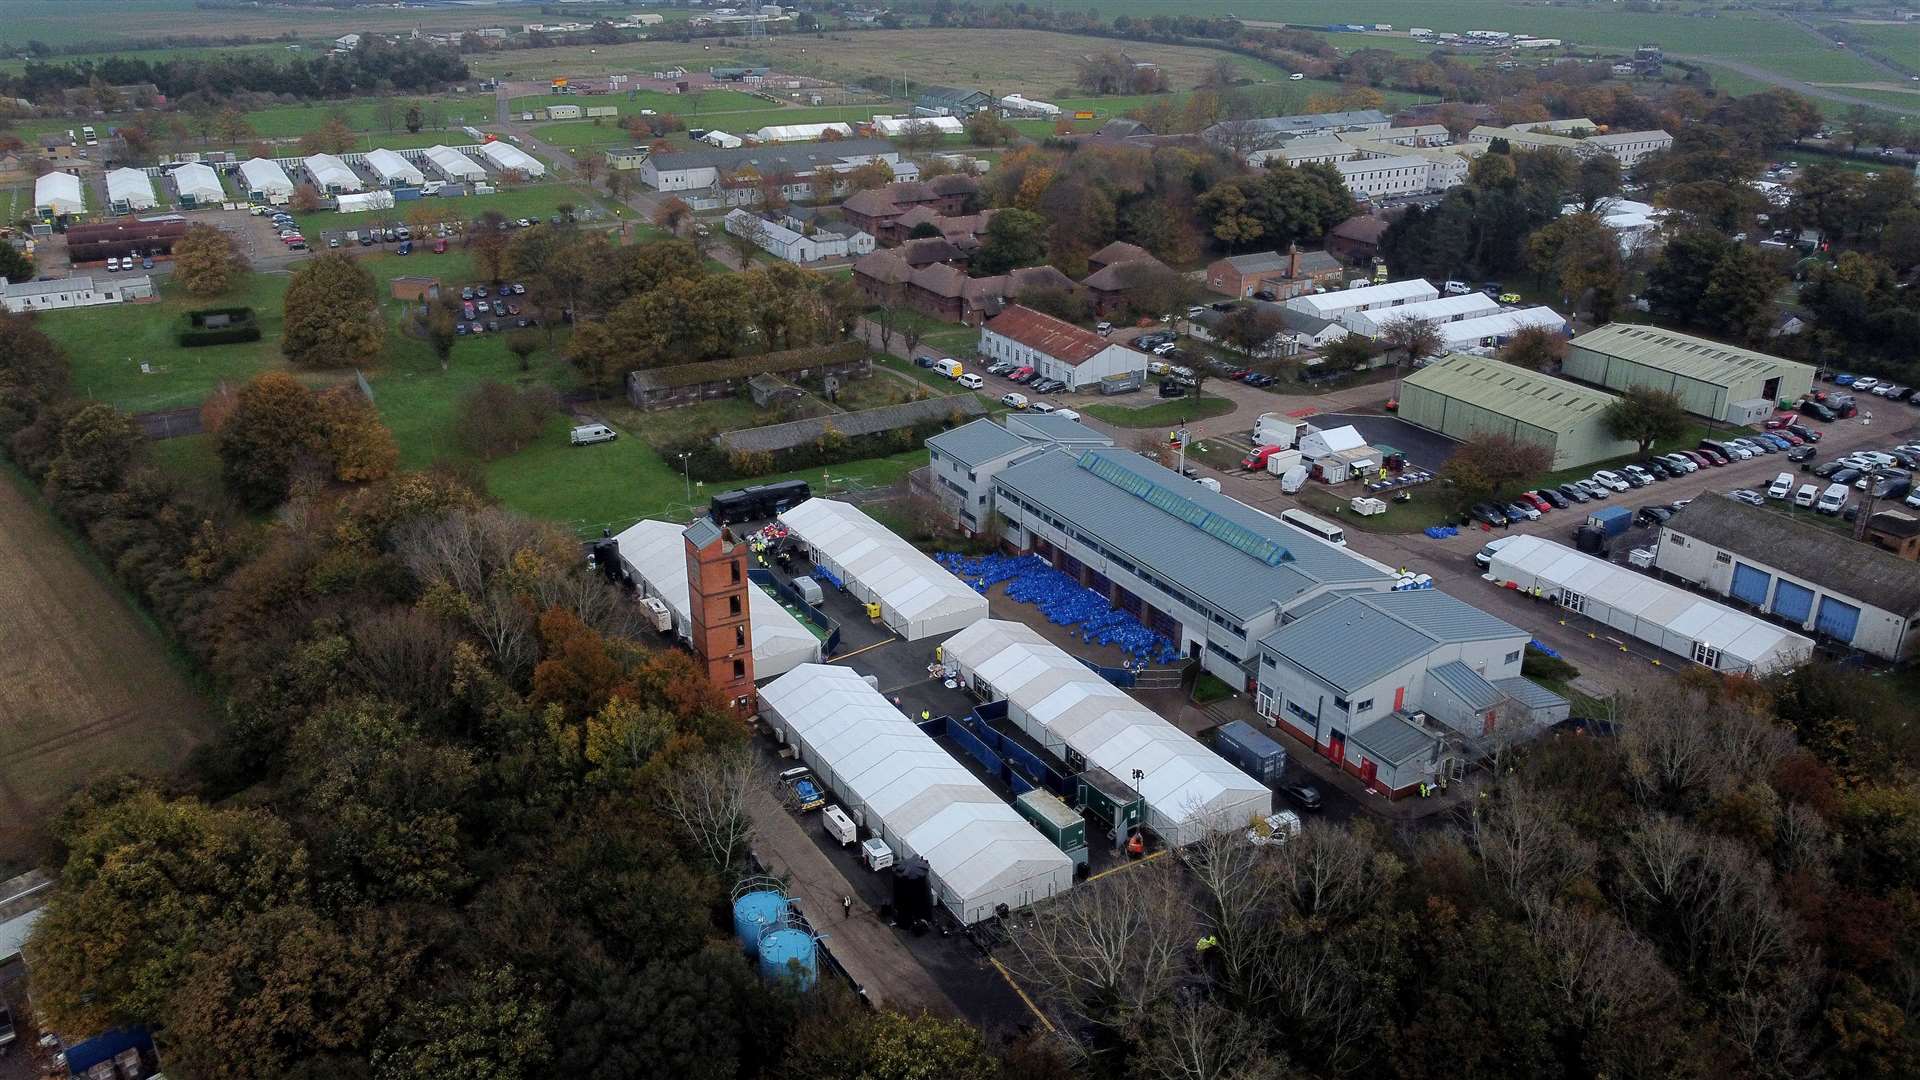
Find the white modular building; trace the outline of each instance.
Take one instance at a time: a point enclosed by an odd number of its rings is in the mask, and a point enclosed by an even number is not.
[[[742,138],[720,130],[709,130],[699,137],[698,141],[720,149],[733,149],[743,147],[746,142]]]
[[[368,192],[344,194],[337,197],[336,208],[339,213],[356,213],[391,209],[396,204],[392,192],[382,190]]]
[[[285,171],[276,161],[263,158],[253,158],[239,164],[239,172],[250,200],[279,205],[290,199],[294,191],[294,184]]]
[[[481,144],[480,152],[497,168],[504,172],[516,172],[530,179],[543,177],[547,168],[535,158],[509,143],[498,140]]]
[[[1716,671],[1762,674],[1798,664],[1812,656],[1813,642],[1803,635],[1646,575],[1536,536],[1514,536],[1493,554],[1488,574],[1495,582],[1524,590],[1539,589],[1544,597],[1568,611],[1590,618],[1636,639]]]
[[[36,179],[34,202],[36,212],[43,216],[58,216],[83,213],[85,209],[84,195],[78,177],[72,174],[59,172],[49,172]]]
[[[1537,327],[1565,336],[1569,331],[1568,320],[1550,307],[1535,306],[1499,312],[1459,321],[1442,323],[1437,326],[1442,339],[1438,351],[1443,354],[1495,346],[1510,338],[1521,329]]]
[[[107,173],[106,180],[109,202],[113,211],[125,213],[151,209],[159,204],[149,176],[141,169],[121,168]]]
[[[910,641],[960,630],[987,617],[987,599],[889,529],[850,504],[836,500],[814,498],[780,514],[779,519],[807,548],[812,562],[838,579],[849,592],[864,603],[879,604],[881,619],[891,631]]]
[[[943,655],[975,692],[990,700],[1007,700],[1009,719],[1061,761],[1080,760],[1136,787],[1145,804],[1148,824],[1171,845],[1186,845],[1218,831],[1246,828],[1253,819],[1272,813],[1272,791],[1021,623],[988,619],[978,622],[944,642]]]
[[[182,204],[190,206],[203,206],[222,203],[226,197],[224,188],[214,170],[205,164],[189,163],[174,167],[169,174],[173,181]]]
[[[395,151],[382,148],[369,151],[365,157],[366,164],[377,174],[386,186],[398,186],[417,187],[422,185],[425,179],[421,171],[403,156]]]
[[[1073,883],[1073,862],[851,668],[807,663],[760,688],[760,716],[818,777],[855,822],[888,844],[900,859],[925,859],[936,901],[966,926],[993,917],[1001,904],[1014,910],[1068,891]]]
[[[330,154],[316,154],[303,159],[303,167],[316,187],[329,194],[353,193],[363,191],[364,185],[356,173],[339,158]]]
[[[851,125],[843,122],[830,123],[771,125],[759,128],[754,137],[760,143],[789,142],[809,142],[820,141],[830,132],[844,138],[850,138],[854,133]]]
[[[690,640],[691,610],[684,526],[656,520],[643,520],[614,537],[623,563],[644,595],[660,598],[669,608],[674,632],[682,641]],[[803,664],[822,661],[822,642],[779,602],[756,584],[749,589],[748,612],[756,680],[782,675]]]
[[[872,126],[878,135],[888,138],[895,138],[907,133],[930,129],[942,135],[954,135],[963,134],[965,130],[964,122],[956,117],[944,116],[916,117],[912,116],[874,116]]]
[[[1393,308],[1438,298],[1440,291],[1424,279],[1412,279],[1376,285],[1306,294],[1290,298],[1283,303],[1289,308],[1318,318],[1336,321],[1350,312]]]
[[[451,182],[477,182],[485,179],[485,169],[465,154],[443,145],[436,145],[425,150],[426,159],[442,177]]]
[[[1423,323],[1454,322],[1496,313],[1500,310],[1499,303],[1482,292],[1477,291],[1461,295],[1451,295],[1389,308],[1345,312],[1337,321],[1349,331],[1370,339],[1380,338],[1392,324],[1410,318]]]
[[[1017,94],[1010,94],[1000,98],[998,104],[1005,113],[1051,119],[1058,118],[1062,112],[1061,106],[1034,99],[1029,99]]]

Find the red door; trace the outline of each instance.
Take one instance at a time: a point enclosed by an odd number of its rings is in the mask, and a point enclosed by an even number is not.
[[[1344,763],[1344,734],[1337,732],[1330,733],[1329,743],[1326,748],[1326,755],[1329,759],[1337,764]]]
[[[1360,775],[1363,781],[1370,786],[1375,782],[1377,771],[1376,763],[1369,759],[1363,757],[1360,766]]]
[[[1405,697],[1405,687],[1400,687],[1395,689],[1394,706],[1394,710],[1399,711],[1403,708]]]

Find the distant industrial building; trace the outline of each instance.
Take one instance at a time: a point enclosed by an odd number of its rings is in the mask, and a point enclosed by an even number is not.
[[[1076,453],[1084,449],[1113,446],[1112,438],[1069,418],[1048,414],[1008,413],[999,423],[983,418],[947,430],[926,440],[930,459],[928,475],[934,494],[967,532],[977,534],[987,529],[992,516],[993,478],[1001,469],[1051,448],[1064,448]]]
[[[918,166],[904,159],[890,142],[880,139],[848,139],[829,142],[785,144],[728,149],[696,148],[653,155],[640,150],[628,158],[609,154],[610,165],[617,169],[639,169],[642,183],[654,189],[679,194],[698,210],[751,205],[761,198],[760,179],[779,177],[782,194],[790,200],[807,200],[839,194],[847,188],[843,173],[875,161],[888,163],[897,181],[918,180]],[[831,185],[822,184],[817,192],[812,178],[825,167],[836,175]]]
[[[1378,133],[1387,131],[1393,126],[1389,117],[1379,110],[1368,109],[1314,114],[1301,114],[1249,120],[1233,120],[1216,123],[1201,133],[1206,140],[1217,145],[1248,151],[1306,135],[1328,134],[1341,131]]]
[[[9,313],[17,314],[105,304],[148,298],[153,295],[152,280],[146,275],[124,278],[103,278],[98,283],[88,274],[44,281],[9,282],[0,277],[0,302]]]
[[[1398,414],[1403,420],[1462,441],[1480,435],[1497,435],[1540,446],[1552,454],[1551,469],[1565,469],[1634,452],[1637,444],[1611,435],[1602,415],[1617,398],[1605,392],[1492,359],[1456,353],[1411,373],[1402,383]]]
[[[913,112],[919,116],[944,116],[957,118],[963,121],[975,113],[992,108],[994,103],[992,96],[982,91],[934,85],[925,87],[916,99]]]
[[[1562,370],[1565,375],[1614,390],[1642,387],[1675,393],[1690,413],[1743,426],[1759,422],[1771,415],[1781,400],[1795,400],[1810,392],[1814,370],[1811,366],[1747,349],[1652,326],[1612,323],[1572,339]]]
[[[1770,508],[1750,506],[1720,495],[1699,497],[1662,527],[1654,566],[1660,570],[1836,644],[1891,661],[1911,659],[1920,640],[1920,564]]]
[[[978,351],[981,356],[1033,367],[1038,377],[1057,379],[1073,391],[1097,385],[1104,378],[1145,373],[1148,361],[1146,354],[1049,315],[1018,305],[1011,305],[983,323]]]

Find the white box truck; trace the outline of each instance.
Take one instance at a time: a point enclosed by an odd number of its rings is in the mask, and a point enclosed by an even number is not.
[[[1287,448],[1294,446],[1304,425],[1279,413],[1270,412],[1261,414],[1256,420],[1251,435],[1251,442],[1255,447],[1276,446]]]

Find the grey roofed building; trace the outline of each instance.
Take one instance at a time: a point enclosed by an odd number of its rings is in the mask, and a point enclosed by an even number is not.
[[[1210,606],[1244,621],[1328,584],[1384,584],[1392,573],[1316,541],[1237,501],[1204,488],[1133,452],[1102,448],[1076,455],[1057,449],[1005,469],[996,478],[996,486],[1089,534],[1134,564],[1171,583]]]
[[[1340,690],[1356,690],[1393,671],[1414,662],[1444,644],[1494,640],[1526,635],[1525,631],[1446,594],[1431,589],[1403,592],[1355,593],[1281,627],[1261,641],[1261,645]]]
[[[889,141],[881,139],[845,139],[838,141],[767,145],[726,149],[715,147],[695,147],[654,155],[652,161],[659,171],[668,172],[711,167],[731,170],[750,165],[763,174],[769,171],[808,172],[822,164],[836,164],[845,158],[898,153]]]
[[[1270,251],[1251,253],[1226,257],[1224,261],[1243,274],[1264,273],[1288,269],[1290,264],[1288,255],[1277,251]]]
[[[1383,763],[1399,766],[1431,752],[1441,740],[1437,733],[1421,729],[1397,714],[1390,714],[1355,733],[1351,739],[1379,756]]]
[[[981,418],[945,431],[927,440],[927,445],[941,453],[971,467],[1028,447],[1028,441],[986,418]]]
[[[1495,680],[1492,684],[1496,690],[1512,700],[1521,707],[1532,712],[1542,712],[1567,706],[1568,702],[1558,694],[1524,677],[1511,677]]]
[[[915,102],[915,111],[924,115],[936,115],[953,116],[965,119],[975,112],[991,108],[994,102],[992,96],[982,91],[935,85],[924,86]]]
[[[1920,616],[1920,564],[1768,508],[1756,507],[1725,497],[1698,498],[1665,523],[1663,529],[1743,556],[1787,574],[1816,583],[1831,592],[1867,601],[1885,610],[1906,616]]]
[[[931,398],[854,412],[840,413],[754,428],[725,432],[715,437],[715,442],[726,451],[775,452],[802,445],[820,437],[830,427],[850,438],[878,434],[927,422],[946,419],[956,413],[974,417],[983,416],[988,410],[976,395],[963,394]]]
[[[1111,446],[1114,442],[1110,437],[1071,418],[1052,414],[1026,413],[1011,413],[1002,418],[1007,430],[1031,443],[1052,444],[1069,447]]]
[[[1482,711],[1495,706],[1506,697],[1497,687],[1461,661],[1453,660],[1430,669],[1428,675],[1437,680],[1460,699],[1462,703],[1471,709]]]
[[[1212,142],[1230,131],[1250,129],[1274,135],[1291,135],[1326,132],[1355,127],[1375,127],[1383,129],[1391,124],[1389,118],[1379,110],[1369,109],[1313,114],[1302,114],[1264,118],[1245,121],[1225,121],[1208,128],[1202,133]]]

